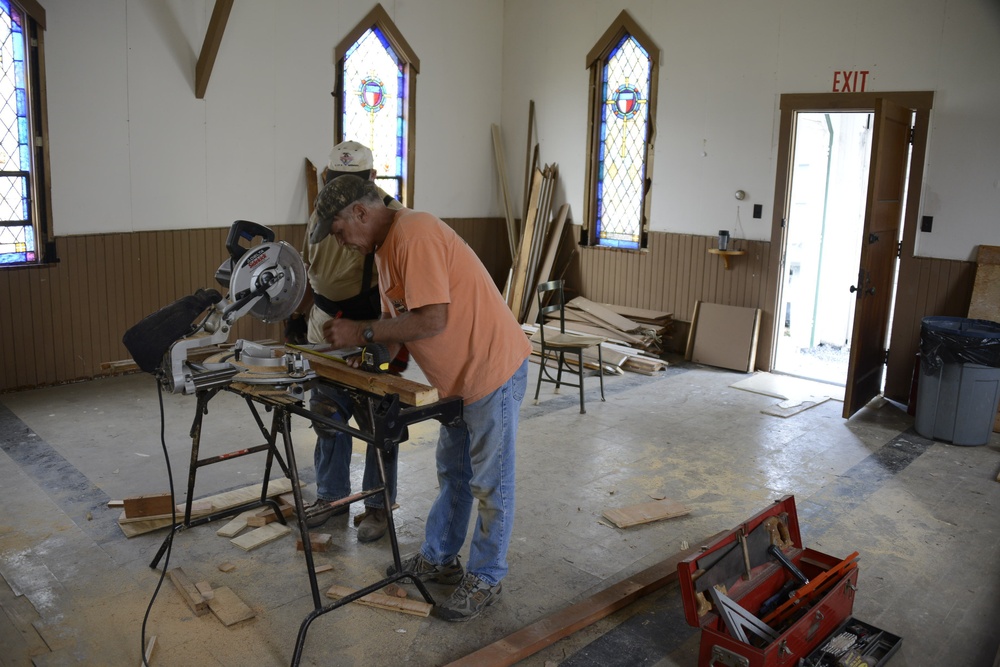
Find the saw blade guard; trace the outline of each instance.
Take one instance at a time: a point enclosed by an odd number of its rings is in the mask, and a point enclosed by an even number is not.
[[[226,309],[226,319],[232,322],[247,313],[267,323],[277,322],[286,319],[295,311],[305,292],[307,279],[304,262],[298,252],[290,245],[283,241],[263,243],[248,250],[234,262],[229,279],[230,292],[228,298],[231,303]]]

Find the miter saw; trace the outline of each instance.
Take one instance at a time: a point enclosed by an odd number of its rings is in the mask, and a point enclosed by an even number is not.
[[[225,244],[230,256],[217,270],[216,279],[229,293],[224,297],[215,289],[201,289],[148,316],[124,333],[123,342],[140,368],[157,376],[160,382],[173,393],[193,394],[202,389],[237,382],[284,387],[290,394],[302,396],[304,383],[317,377],[299,351],[287,352],[283,346],[263,345],[240,339],[231,349],[214,355],[202,362],[190,361],[187,356],[194,350],[225,343],[236,320],[248,313],[268,323],[284,320],[298,307],[306,288],[306,271],[302,258],[293,247],[282,241],[274,241],[273,230],[256,223],[241,220],[233,223]],[[250,245],[258,236],[262,242]],[[204,312],[204,316],[195,324],[195,319]]]

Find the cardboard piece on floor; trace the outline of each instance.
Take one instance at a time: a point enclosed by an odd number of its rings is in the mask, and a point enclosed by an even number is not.
[[[255,612],[227,587],[220,587],[213,590],[213,596],[208,602],[209,608],[224,625],[230,626],[241,621],[255,617]]]
[[[830,398],[837,401],[844,402],[844,387],[791,376],[758,371],[750,377],[742,379],[729,386],[733,388],[791,401],[812,401],[816,402],[823,398]],[[783,407],[789,407],[786,403]]]
[[[429,616],[432,605],[423,601],[396,597],[378,593],[372,593],[354,601],[363,605],[425,617]],[[327,591],[327,596],[334,599],[342,598],[357,591],[347,586],[333,585]]]
[[[761,314],[760,309],[700,302],[696,303],[690,331],[687,359],[692,362],[747,373],[754,369]]]
[[[817,400],[784,401],[768,408],[762,409],[761,413],[783,418],[787,418],[798,414],[823,403],[830,399],[827,397],[823,397]]]
[[[620,528],[626,528],[632,526],[651,522],[663,519],[678,517],[690,513],[691,509],[671,499],[664,499],[637,504],[621,508],[614,508],[603,511],[603,516]]]
[[[291,529],[287,525],[278,523],[271,523],[229,540],[235,545],[247,551],[250,551],[270,542],[274,541],[290,533]]]

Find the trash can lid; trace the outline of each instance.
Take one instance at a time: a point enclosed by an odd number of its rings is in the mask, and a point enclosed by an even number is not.
[[[944,316],[927,316],[922,319],[922,328],[935,333],[956,335],[963,337],[982,339],[1000,339],[1000,323],[986,320]]]

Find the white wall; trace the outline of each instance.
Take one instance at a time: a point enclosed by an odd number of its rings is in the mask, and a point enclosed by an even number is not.
[[[778,102],[782,93],[823,93],[832,91],[834,71],[868,69],[867,91],[932,90],[935,96],[920,215],[934,215],[934,232],[917,234],[917,254],[952,259],[973,259],[977,244],[1000,245],[1000,5],[993,0],[846,0],[834,3],[815,0],[652,0],[621,2],[598,0],[504,0],[503,122],[511,185],[521,201],[529,99],[534,101],[542,162],[558,162],[564,195],[577,222],[582,216],[588,80],[585,56],[623,8],[627,10],[662,49],[650,224],[654,231],[705,234],[735,228],[737,204],[732,193],[741,188],[749,194],[739,205],[744,236],[758,241],[770,238],[777,144]],[[751,218],[754,203],[763,205],[763,219]]]
[[[57,235],[227,226],[240,217],[265,224],[304,222],[307,208],[303,160],[308,157],[317,167],[325,166],[333,138],[334,48],[376,3],[351,0],[238,0],[232,10],[204,100],[194,98],[194,71],[215,0],[43,0],[47,12],[46,63],[54,227]],[[383,0],[383,6],[421,61],[416,100],[415,205],[445,217],[477,217],[500,214],[492,155],[490,125],[501,121],[502,3],[498,0]]]

